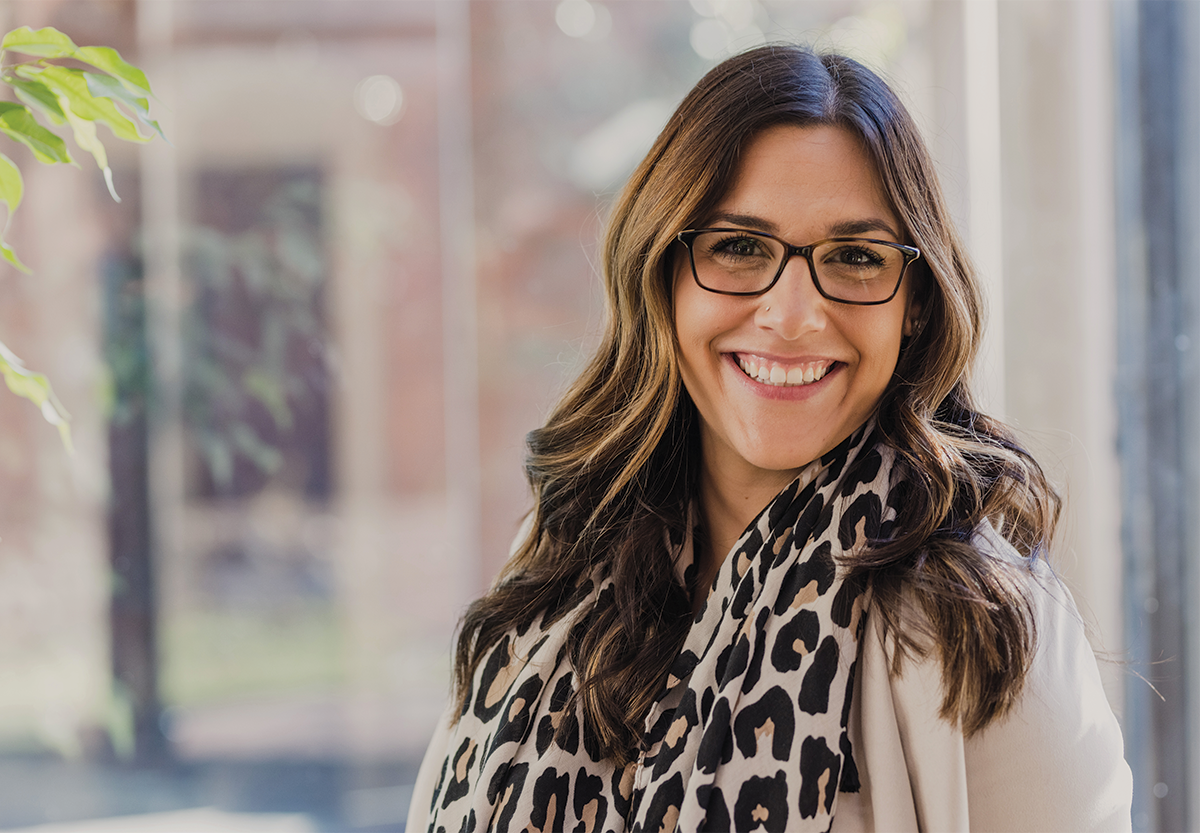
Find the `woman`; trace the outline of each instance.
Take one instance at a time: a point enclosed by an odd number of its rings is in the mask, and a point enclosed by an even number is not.
[[[853,60],[789,46],[766,46],[730,59],[710,72],[684,100],[623,192],[604,240],[604,269],[610,312],[607,332],[596,356],[531,442],[528,471],[536,506],[499,584],[467,612],[457,650],[457,697],[432,744],[413,793],[412,830],[717,830],[1128,829],[1131,787],[1120,738],[1072,603],[1040,561],[1058,515],[1059,500],[1036,464],[1003,426],[974,409],[967,382],[981,327],[979,290],[943,203],[930,160],[909,115],[883,81]]]

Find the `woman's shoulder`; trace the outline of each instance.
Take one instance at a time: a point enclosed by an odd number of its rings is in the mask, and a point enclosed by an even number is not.
[[[1027,603],[1032,625],[1039,641],[1045,629],[1051,635],[1080,635],[1086,646],[1085,627],[1069,589],[1043,556],[1029,557],[1022,555],[991,521],[985,519],[976,529],[970,540],[971,548],[986,560],[1000,563],[1000,569],[991,573],[989,579],[1007,581],[1018,592],[1014,595]],[[907,628],[905,643],[911,643],[918,651],[905,651],[897,668],[901,668],[910,654],[917,653],[926,658],[937,656],[938,650],[929,640],[933,631],[927,606],[928,598],[906,584],[893,603],[899,607],[891,616],[883,618],[883,622],[897,621]],[[885,627],[880,630],[879,639],[888,636],[888,657],[895,663],[896,634],[890,634]]]
[[[886,793],[897,763],[902,759],[920,827],[968,827],[973,830],[1129,829],[1132,779],[1124,758],[1121,732],[1102,687],[1096,660],[1070,591],[1044,561],[1024,559],[989,523],[979,529],[972,543],[984,554],[1010,563],[1013,580],[1022,581],[1037,641],[1023,684],[1010,709],[967,738],[940,710],[946,680],[936,650],[895,663],[895,640],[887,637],[877,618],[872,619],[863,646],[859,708],[865,768],[873,791]]]
[[[1036,648],[1021,693],[1011,710],[965,742],[973,830],[976,816],[1007,819],[1006,829],[1069,829],[1115,830],[1129,827],[1132,777],[1123,757],[1122,733],[1102,686],[1097,661],[1070,589],[1040,558],[1029,569],[1028,595],[1036,631]],[[981,546],[988,546],[1001,558],[1021,560],[1019,554],[990,526],[980,531]]]

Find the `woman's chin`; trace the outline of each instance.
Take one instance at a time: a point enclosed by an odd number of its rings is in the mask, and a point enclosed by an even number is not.
[[[783,448],[778,446],[772,448],[744,449],[741,456],[749,466],[760,471],[785,475],[793,474],[821,456],[825,450],[817,443],[800,447]]]

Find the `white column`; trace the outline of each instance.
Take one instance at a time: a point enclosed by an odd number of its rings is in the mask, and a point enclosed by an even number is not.
[[[1112,240],[1114,219],[1113,62],[1109,12],[1106,3],[1066,3],[1071,12],[1072,85],[1075,91],[1076,115],[1071,143],[1075,150],[1078,213],[1069,232],[1081,262],[1075,278],[1074,296],[1080,341],[1074,363],[1082,400],[1078,409],[1078,439],[1085,453],[1072,467],[1073,531],[1077,553],[1077,583],[1087,600],[1107,650],[1119,653],[1123,642],[1120,477],[1116,452],[1117,418],[1114,382],[1117,361],[1115,249]],[[1119,714],[1122,703],[1124,669],[1113,664],[1103,668],[1107,692]]]
[[[436,17],[438,52],[437,62],[441,257],[442,261],[446,473],[449,530],[454,537],[452,544],[462,571],[465,593],[471,598],[483,590],[481,528],[481,491],[474,218],[474,188],[470,70],[471,66],[469,0],[438,0]]]
[[[147,315],[147,337],[153,362],[155,401],[149,412],[149,495],[152,523],[151,535],[156,582],[169,599],[172,579],[187,580],[176,574],[183,550],[184,472],[184,431],[182,419],[182,349],[180,320],[184,293],[180,259],[180,187],[177,151],[171,144],[157,139],[145,146],[140,154],[145,269],[144,286]],[[137,0],[137,34],[140,59],[160,102],[176,101],[172,55],[174,3],[157,0]],[[165,134],[171,142],[181,141],[172,131],[173,114],[168,106],[157,111]]]
[[[966,147],[969,205],[967,237],[984,293],[988,316],[975,376],[975,388],[983,411],[1001,417],[1006,414],[1004,339],[1003,255],[998,17],[996,0],[962,0]]]

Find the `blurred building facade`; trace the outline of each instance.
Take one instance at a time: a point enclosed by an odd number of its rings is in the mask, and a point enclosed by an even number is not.
[[[1121,405],[1142,395],[1119,377],[1154,320],[1128,317],[1149,291],[1135,281],[1152,194],[1138,189],[1158,144],[1127,125],[1164,76],[1179,80],[1163,100],[1185,102],[1197,60],[1178,37],[1167,69],[1147,64],[1146,5],[1176,7],[1179,33],[1200,27],[1195,3],[787,0],[396,0],[10,0],[0,8],[0,25],[58,26],[80,44],[109,44],[148,72],[169,144],[110,148],[121,204],[112,203],[94,171],[42,169],[15,148],[28,194],[7,235],[36,275],[0,274],[0,337],[32,366],[49,374],[74,418],[74,457],[25,402],[0,396],[0,770],[0,827],[203,806],[308,814],[314,829],[400,829],[415,767],[448,692],[449,657],[456,620],[499,570],[530,499],[522,473],[523,443],[585,357],[602,321],[596,243],[612,198],[682,96],[720,57],[768,38],[846,51],[886,74],[930,139],[950,202],[988,287],[991,320],[978,378],[986,406],[1020,430],[1068,497],[1055,565],[1072,589],[1103,653],[1109,695],[1123,719],[1138,781],[1137,828],[1171,830],[1200,786],[1185,710],[1197,687],[1179,683],[1168,712],[1157,712],[1139,679],[1195,676],[1196,623],[1177,610],[1178,665],[1163,669],[1158,610],[1170,611],[1164,584],[1197,591],[1196,542],[1182,535],[1176,574],[1156,573],[1136,526],[1149,421]],[[1196,262],[1175,259],[1175,380],[1188,379]],[[1177,245],[1196,214],[1195,156],[1175,152]],[[1192,512],[1196,447],[1180,440],[1179,512]],[[1191,424],[1195,382],[1171,387],[1176,432]],[[1195,106],[1169,130],[1195,136]],[[1163,747],[1174,726],[1183,751]]]

